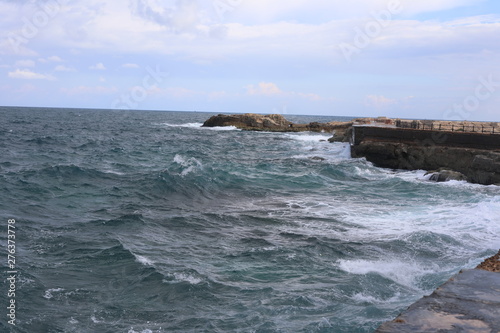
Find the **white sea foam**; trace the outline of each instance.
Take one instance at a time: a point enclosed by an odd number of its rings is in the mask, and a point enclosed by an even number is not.
[[[422,231],[445,234],[450,236],[457,240],[467,243],[473,247],[480,241],[483,246],[498,248],[498,236],[500,232],[500,223],[498,223],[500,214],[500,195],[487,199],[483,199],[479,202],[461,203],[453,204],[442,202],[437,197],[435,202],[431,201],[416,203],[412,206],[400,207],[394,206],[393,208],[365,202],[350,203],[337,209],[344,212],[338,216],[344,222],[352,226],[359,225],[364,231],[352,229],[345,235],[351,240],[365,242],[380,239],[400,239],[403,235]]]
[[[203,124],[204,123],[193,123],[177,124],[163,123],[160,125],[164,125],[168,127],[172,127],[189,128],[201,128]]]
[[[110,168],[109,169],[105,169],[101,171],[108,174],[121,175],[119,176],[125,175],[125,173],[119,172],[114,170]]]
[[[305,142],[321,142],[327,140],[332,137],[332,135],[328,135],[322,134],[319,133],[315,134],[308,132],[302,132],[300,133],[286,133],[285,136],[290,138],[294,140]]]
[[[97,324],[100,323],[104,323],[105,321],[101,318],[102,319],[97,319],[97,318],[94,313],[90,318],[91,318],[92,322]]]
[[[202,169],[203,165],[199,160],[193,157],[189,158],[187,158],[181,155],[177,154],[174,158],[174,162],[178,164],[184,168],[180,174],[181,176],[185,176],[196,170],[201,169]]]
[[[219,131],[240,131],[242,130],[234,126],[220,126],[216,127],[204,127],[202,128],[206,130]]]
[[[159,125],[163,126],[181,128],[202,129],[202,130],[223,131],[241,131],[241,130],[234,126],[227,126],[207,127],[202,127],[204,123],[189,123],[179,124],[163,123]]]
[[[143,256],[135,254],[133,254],[137,261],[142,264],[146,266],[153,266],[154,264],[154,262],[147,258]]]
[[[366,295],[365,293],[361,292],[362,293],[357,293],[355,294],[351,297],[355,302],[360,303],[381,304],[389,304],[397,302],[402,299],[401,298],[401,293],[399,292],[395,293],[392,297],[385,299],[378,297],[377,297],[370,295]]]
[[[53,288],[45,291],[45,293],[43,297],[47,299],[52,299],[54,297],[53,294],[53,293],[57,293],[61,292],[65,290],[64,288]]]
[[[165,280],[162,282],[171,283],[187,282],[190,284],[194,285],[199,284],[203,282],[203,279],[201,278],[188,273],[184,273],[176,272],[168,275],[174,279],[173,281]]]
[[[149,329],[147,329],[140,331],[135,331],[133,327],[127,332],[130,333],[153,333],[153,331]]]
[[[359,275],[363,275],[371,273],[378,274],[408,288],[415,288],[418,284],[418,280],[427,274],[434,273],[438,270],[438,266],[433,270],[428,267],[425,268],[414,262],[394,260],[375,260],[373,261],[360,259],[358,260],[347,260],[341,259],[338,263],[339,268],[348,273]]]

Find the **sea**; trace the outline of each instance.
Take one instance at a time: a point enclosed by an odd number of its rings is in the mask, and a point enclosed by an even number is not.
[[[418,299],[430,293],[462,269],[474,268],[485,258],[496,253],[500,247],[500,188],[457,181],[438,183],[429,181],[423,170],[407,171],[378,168],[364,159],[351,159],[349,143],[328,143],[329,133],[274,133],[242,131],[232,127],[210,128],[200,127],[213,113],[181,112],[0,107],[0,290],[0,332],[79,332],[157,333],[164,332],[374,332],[381,323],[392,319]],[[293,122],[348,120],[353,117],[283,115]]]

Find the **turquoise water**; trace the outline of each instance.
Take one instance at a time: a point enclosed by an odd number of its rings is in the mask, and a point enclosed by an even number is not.
[[[246,132],[231,128],[200,128],[210,114],[199,113],[23,108],[0,108],[0,215],[5,226],[0,246],[7,250],[7,219],[16,219],[17,312],[15,329],[0,315],[0,330],[19,332],[371,332],[463,268],[471,268],[500,248],[500,188],[458,182],[432,183],[425,180],[424,171],[397,171],[377,168],[363,159],[350,159],[348,144],[324,142],[331,135],[319,133],[274,133]],[[334,117],[284,116],[295,122],[342,120]],[[8,283],[4,278],[1,285],[2,307],[6,310]],[[5,250],[1,272],[8,272]]]

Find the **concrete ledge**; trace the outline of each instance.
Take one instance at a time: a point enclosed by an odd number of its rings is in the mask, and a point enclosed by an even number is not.
[[[357,145],[364,141],[380,141],[389,142],[408,143],[414,145],[428,146],[431,145],[441,145],[449,147],[453,147],[472,148],[486,150],[500,150],[500,134],[489,134],[465,132],[456,132],[408,129],[389,127],[359,125],[354,127],[354,140],[353,144]]]
[[[480,269],[465,270],[449,280],[429,296],[422,298],[411,306],[394,320],[383,324],[378,328],[377,333],[452,332],[467,332],[496,333],[500,332],[500,274]]]

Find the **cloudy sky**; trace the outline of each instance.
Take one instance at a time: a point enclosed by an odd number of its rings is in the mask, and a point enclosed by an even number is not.
[[[500,121],[500,1],[496,0],[306,0],[134,0],[112,1],[88,0],[0,0],[0,105],[120,109],[202,111],[365,116]]]

